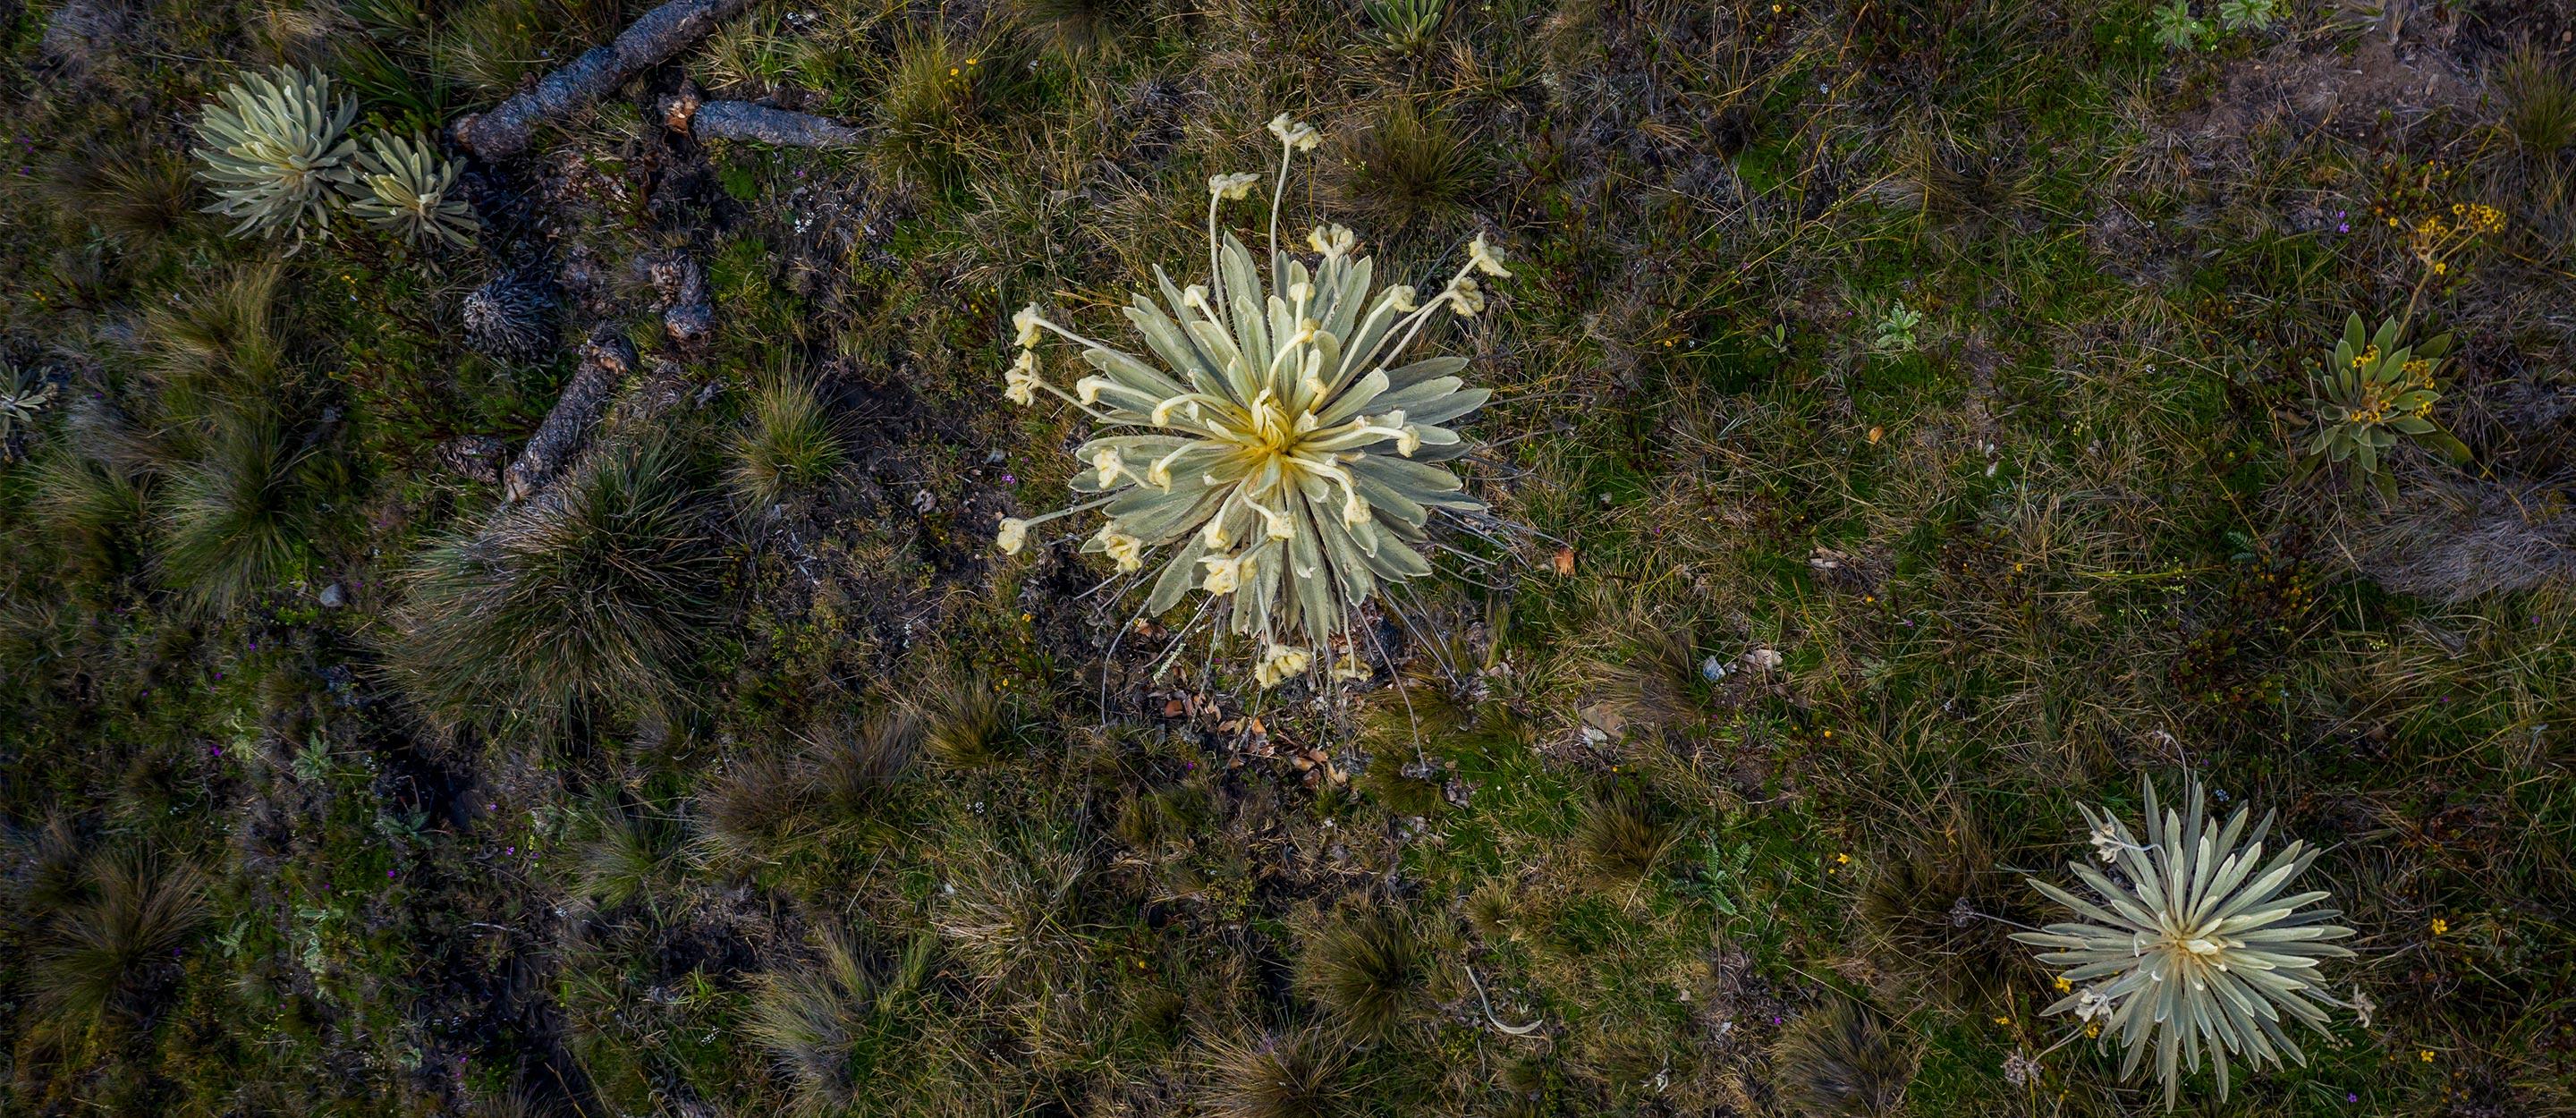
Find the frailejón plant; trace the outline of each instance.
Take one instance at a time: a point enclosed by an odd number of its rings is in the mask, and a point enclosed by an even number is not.
[[[330,78],[318,72],[280,67],[268,74],[250,73],[222,91],[200,116],[199,177],[211,185],[217,198],[205,211],[238,220],[232,234],[299,234],[308,217],[318,226],[326,224],[334,189],[349,182],[355,145],[344,136],[359,107],[353,97],[332,98]]]
[[[2068,867],[2098,896],[2090,901],[2034,878],[2036,889],[2080,918],[2011,937],[2049,950],[2036,958],[2058,972],[2066,996],[2042,1010],[2045,1014],[2071,1013],[2127,1052],[2121,1075],[2134,1075],[2151,1049],[2169,1110],[2186,1069],[2197,1072],[2206,1046],[2223,1100],[2229,1088],[2229,1056],[2242,1055],[2254,1066],[2306,1059],[2283,1025],[2292,1020],[2321,1028],[2334,1001],[2317,975],[2320,961],[2354,955],[2334,942],[2355,933],[2334,923],[2338,910],[2305,907],[2330,896],[2322,889],[2284,896],[2284,891],[2320,854],[2295,840],[2265,864],[2262,840],[2273,822],[2270,814],[2247,835],[2248,809],[2240,808],[2222,828],[2206,814],[2204,789],[2192,782],[2186,812],[2160,811],[2154,786],[2145,786],[2146,841],[2141,843],[2113,813],[2081,804],[2097,856],[2120,876],[2076,862]]]
[[[350,188],[352,210],[364,220],[401,236],[407,244],[418,246],[432,239],[461,247],[469,244],[474,215],[464,200],[451,194],[463,163],[441,157],[430,143],[418,137],[380,134],[369,137],[366,149],[358,156],[358,171]]]
[[[1255,676],[1264,687],[1298,675],[1328,655],[1346,672],[1358,662],[1350,643],[1358,612],[1380,584],[1428,575],[1425,525],[1433,509],[1479,510],[1445,463],[1468,449],[1448,424],[1482,407],[1491,393],[1463,383],[1464,357],[1440,356],[1399,363],[1441,311],[1472,318],[1487,305],[1477,276],[1509,277],[1500,254],[1479,235],[1447,283],[1428,298],[1409,285],[1372,289],[1374,266],[1349,228],[1326,224],[1306,237],[1317,261],[1313,268],[1278,244],[1279,207],[1290,162],[1321,142],[1315,130],[1282,114],[1268,125],[1283,153],[1273,188],[1267,282],[1247,248],[1217,224],[1222,203],[1247,197],[1262,176],[1224,173],[1209,179],[1207,282],[1181,287],[1157,270],[1161,299],[1138,292],[1126,312],[1154,361],[1114,349],[1048,320],[1033,303],[1012,319],[1021,353],[1005,378],[1004,395],[1025,406],[1041,391],[1062,398],[1104,428],[1076,451],[1084,469],[1071,488],[1094,499],[1047,515],[1001,520],[996,544],[1015,554],[1038,524],[1098,508],[1106,520],[1081,550],[1108,556],[1122,573],[1162,564],[1144,608],[1155,615],[1171,609],[1195,586],[1221,605],[1219,624],[1260,644]],[[1035,347],[1048,332],[1074,343],[1093,372],[1064,391],[1043,376]]]

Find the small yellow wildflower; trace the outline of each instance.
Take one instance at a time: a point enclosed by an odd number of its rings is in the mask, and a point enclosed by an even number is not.
[[[2419,1050],[2419,1061],[2425,1063],[2433,1063],[2435,1058],[2434,1053],[2430,1050]]]
[[[2054,989],[2061,993],[2071,992],[2072,986],[2071,981],[2062,975],[2056,977],[2053,981]]]
[[[2430,926],[2432,934],[2438,936],[2446,934],[2449,926],[2446,919],[2437,917],[2431,920]]]

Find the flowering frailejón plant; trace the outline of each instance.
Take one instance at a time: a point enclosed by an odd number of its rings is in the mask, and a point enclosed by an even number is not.
[[[333,99],[328,75],[280,67],[270,74],[247,74],[219,94],[217,103],[206,108],[200,121],[199,176],[211,185],[218,199],[206,211],[241,219],[231,233],[298,232],[307,217],[326,224],[334,189],[350,181],[355,145],[344,136],[359,109],[355,98]]]
[[[2229,1055],[2242,1053],[2254,1066],[2306,1059],[2283,1026],[2288,1017],[2322,1029],[2333,1000],[2317,977],[2320,960],[2351,957],[2353,952],[2331,942],[2355,933],[2334,923],[2338,910],[2301,908],[2330,896],[2322,890],[2283,896],[2282,891],[2314,862],[2320,851],[2295,840],[2264,865],[2262,841],[2272,817],[2245,834],[2249,811],[2241,807],[2223,827],[2212,826],[2201,785],[2192,782],[2187,812],[2160,811],[2152,782],[2145,787],[2146,842],[2141,844],[2111,812],[2081,805],[2097,855],[2122,877],[2078,863],[2068,867],[2098,894],[2099,904],[2034,879],[2036,888],[2083,919],[2012,934],[2015,941],[2055,949],[2036,956],[2073,990],[2042,1012],[2075,1013],[2088,1027],[2127,1050],[2121,1075],[2133,1075],[2152,1046],[2168,1109],[2175,1103],[2184,1062],[2195,1073],[2207,1045],[2223,1101],[2229,1088]]]
[[[2436,421],[2433,414],[2440,397],[2435,377],[2450,348],[2450,335],[2444,334],[2411,347],[2398,345],[2402,329],[2395,319],[2384,321],[2375,334],[2366,332],[2362,318],[2352,314],[2327,366],[2320,397],[2316,402],[2322,429],[2307,449],[2303,475],[2328,462],[2350,462],[2354,479],[2370,481],[2385,498],[2394,498],[2396,488],[2386,460],[2401,435],[2435,449],[2457,461],[2467,462],[2470,450]]]
[[[1314,129],[1281,114],[1268,125],[1282,149],[1271,205],[1268,285],[1247,248],[1217,225],[1222,203],[1247,197],[1261,176],[1223,173],[1209,179],[1207,283],[1179,287],[1157,268],[1161,301],[1139,292],[1125,312],[1156,362],[1110,348],[1048,320],[1033,303],[1012,319],[1021,353],[1005,379],[1005,396],[1025,406],[1041,391],[1063,398],[1104,427],[1075,452],[1085,468],[1071,488],[1097,498],[1045,516],[1001,520],[996,545],[1017,554],[1034,525],[1097,508],[1107,519],[1081,550],[1108,556],[1122,573],[1143,571],[1150,556],[1163,564],[1144,608],[1167,612],[1194,586],[1224,603],[1221,624],[1260,643],[1256,680],[1271,687],[1339,650],[1336,674],[1358,673],[1358,657],[1349,644],[1358,611],[1380,584],[1428,575],[1426,524],[1431,510],[1480,511],[1445,463],[1469,448],[1447,424],[1481,407],[1491,394],[1462,382],[1463,357],[1439,356],[1398,364],[1439,311],[1472,318],[1486,306],[1477,275],[1509,277],[1499,253],[1478,235],[1463,266],[1429,299],[1403,284],[1372,291],[1373,259],[1354,255],[1356,235],[1338,224],[1316,228],[1306,240],[1319,259],[1314,268],[1278,247],[1279,210],[1290,161],[1321,142]],[[1077,345],[1093,372],[1065,391],[1042,377],[1034,347],[1049,331]]]

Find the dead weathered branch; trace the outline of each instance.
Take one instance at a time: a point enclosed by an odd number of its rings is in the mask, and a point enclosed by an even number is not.
[[[537,492],[578,454],[617,386],[638,361],[635,350],[624,338],[605,327],[583,346],[581,361],[552,410],[505,475],[505,499],[515,502]]]
[[[690,350],[706,338],[712,329],[712,307],[704,271],[695,258],[682,250],[673,250],[650,257],[645,264],[646,275],[657,291],[666,332],[673,342]]]
[[[763,106],[747,102],[717,101],[703,104],[693,119],[693,134],[701,139],[722,139],[765,143],[774,145],[825,148],[856,146],[862,138],[857,129],[824,117]]]
[[[699,140],[717,139],[814,148],[856,147],[864,139],[860,130],[829,118],[742,101],[704,101],[693,86],[662,100],[661,109],[665,123],[674,130],[687,132]]]
[[[671,0],[637,20],[608,44],[590,50],[490,111],[458,121],[454,131],[459,142],[485,160],[499,160],[525,149],[532,128],[561,118],[611,92],[630,77],[661,62],[709,33],[717,24],[749,7],[750,0]]]

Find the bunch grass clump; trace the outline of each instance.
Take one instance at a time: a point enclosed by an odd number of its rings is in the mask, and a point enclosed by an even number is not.
[[[1774,1051],[1774,1074],[1781,1096],[1792,1112],[1809,1118],[1882,1118],[1899,1112],[1920,1063],[1920,1052],[1907,1043],[1890,1020],[1862,1002],[1833,993],[1825,1003],[1801,1015],[1784,1032]]]
[[[761,386],[753,399],[750,423],[734,442],[734,460],[729,479],[738,496],[751,508],[767,508],[795,489],[813,486],[827,479],[846,457],[845,446],[824,403],[810,382],[793,376],[773,378]]]
[[[94,225],[130,249],[151,250],[178,231],[189,219],[195,187],[187,163],[178,155],[145,139],[67,152],[55,167],[51,188],[67,218]]]
[[[792,1113],[803,1115],[840,1114],[862,1101],[876,1082],[881,1063],[896,1056],[901,1038],[893,1026],[929,975],[933,939],[920,937],[888,967],[872,965],[850,934],[831,929],[822,936],[820,958],[809,964],[784,966],[753,976],[745,1029],[753,1041],[768,1051],[793,1091]]]
[[[1444,114],[1419,108],[1409,101],[1395,101],[1344,146],[1334,185],[1341,198],[1391,230],[1427,226],[1462,214],[1484,169],[1477,146]],[[1418,40],[1408,51],[1427,41],[1428,31],[1418,31]]]
[[[1598,874],[1605,884],[1623,886],[1634,883],[1653,870],[1670,850],[1678,835],[1666,812],[1635,785],[1622,782],[1587,800],[1578,815],[1573,847],[1585,865]]]
[[[977,769],[999,761],[1010,714],[1010,703],[989,674],[960,665],[935,664],[916,680],[905,710],[916,729],[921,747],[937,763],[955,769]]]
[[[1041,517],[1002,519],[996,543],[1006,553],[1020,552],[1033,526],[1096,509],[1106,520],[1081,550],[1108,557],[1122,575],[1159,563],[1143,612],[1165,614],[1195,588],[1224,603],[1220,625],[1260,645],[1256,680],[1271,687],[1338,653],[1341,674],[1360,671],[1353,641],[1360,611],[1381,585],[1429,575],[1427,522],[1433,510],[1481,510],[1445,463],[1470,449],[1449,424],[1482,407],[1491,393],[1464,385],[1461,356],[1402,359],[1441,311],[1472,318],[1487,305],[1477,276],[1509,277],[1498,253],[1480,235],[1446,286],[1427,298],[1407,284],[1373,290],[1376,269],[1350,229],[1332,224],[1311,231],[1314,268],[1280,246],[1277,230],[1287,174],[1294,155],[1320,145],[1317,132],[1280,114],[1269,126],[1282,151],[1273,193],[1266,270],[1218,220],[1224,202],[1248,197],[1261,176],[1223,173],[1208,180],[1208,282],[1183,288],[1157,270],[1161,301],[1138,292],[1126,313],[1155,362],[1111,348],[1050,321],[1032,304],[1013,317],[1020,356],[1005,378],[1005,396],[1025,406],[1047,391],[1110,430],[1080,445],[1074,491],[1095,499]],[[1049,332],[1076,344],[1093,372],[1065,392],[1044,377],[1035,346]]]
[[[506,510],[483,532],[455,537],[428,548],[409,573],[410,597],[400,621],[399,669],[433,710],[480,720],[515,714],[546,720],[610,708],[663,705],[675,697],[680,676],[695,659],[699,630],[713,615],[712,591],[724,561],[713,540],[696,455],[677,435],[648,435],[603,446],[541,498]]]
[[[200,118],[199,177],[213,186],[217,199],[206,211],[237,220],[233,235],[301,234],[306,221],[324,227],[334,192],[351,181],[355,144],[345,136],[359,108],[354,97],[332,97],[331,78],[316,71],[280,67],[268,74],[249,73],[222,91]]]
[[[204,878],[193,866],[146,857],[97,856],[90,859],[86,895],[61,907],[39,946],[31,976],[37,1010],[52,1025],[80,1032],[112,1019],[133,1019],[145,1016],[175,970],[171,960],[204,915]]]
[[[2495,82],[2503,104],[2502,128],[2526,157],[2537,160],[2551,160],[2576,142],[2576,79],[2566,67],[2526,43],[2507,56],[2495,73]]]
[[[349,477],[345,462],[312,430],[266,400],[230,400],[213,415],[201,455],[185,465],[171,486],[158,560],[165,579],[212,608],[225,611],[298,579],[327,539]]]
[[[2282,1026],[2291,1019],[2322,1029],[2334,1000],[2323,993],[2318,964],[2354,953],[2330,941],[2351,937],[2353,930],[2332,923],[2339,911],[2304,907],[2329,897],[2322,889],[2284,896],[2287,886],[2314,863],[2320,851],[2295,840],[2265,864],[2263,841],[2273,817],[2246,831],[2250,810],[2241,807],[2222,828],[2206,814],[2204,788],[2191,782],[2186,812],[2161,811],[2152,782],[2145,785],[2146,841],[2141,844],[2113,813],[2081,804],[2098,856],[2122,877],[2077,862],[2068,867],[2097,894],[2098,903],[2034,879],[2036,889],[2082,919],[2012,936],[2022,943],[2054,949],[2037,956],[2073,989],[2045,1014],[2073,1013],[2127,1052],[2121,1075],[2134,1075],[2152,1048],[2168,1109],[2175,1104],[2185,1069],[2196,1073],[2207,1046],[2223,1102],[2230,1085],[2229,1056],[2241,1054],[2256,1066],[2306,1058]]]
[[[360,153],[350,190],[352,210],[364,220],[397,235],[414,248],[433,241],[461,247],[471,244],[474,215],[467,203],[452,192],[463,165],[460,161],[441,157],[423,137],[379,134],[369,137],[365,150]]]
[[[1219,1118],[1335,1118],[1356,1112],[1356,1098],[1346,1076],[1345,1047],[1317,1032],[1311,1030],[1278,1036],[1237,1037],[1211,1043],[1201,1059],[1207,1082],[1199,1102],[1204,1111]]]
[[[1416,930],[1401,914],[1370,906],[1353,910],[1326,924],[1309,938],[1297,963],[1297,980],[1300,988],[1358,1038],[1386,1037],[1402,1025],[1424,994],[1428,959]]]

